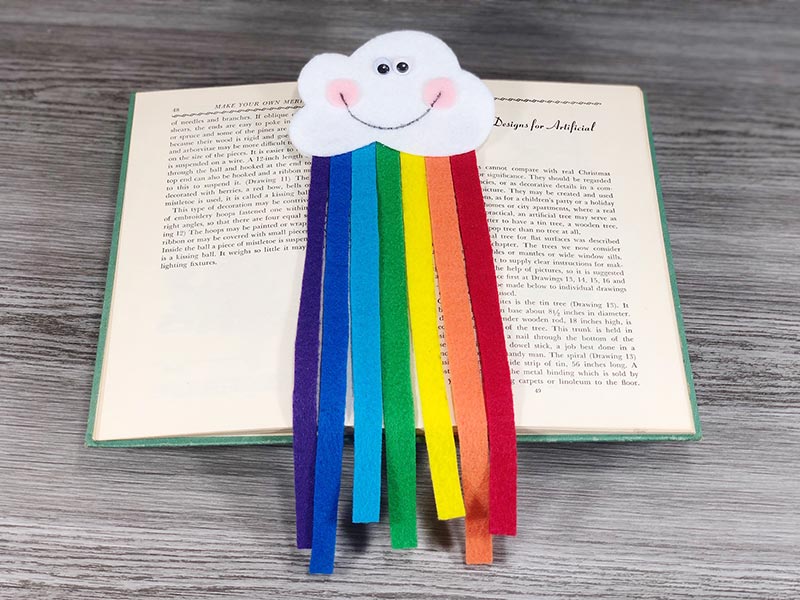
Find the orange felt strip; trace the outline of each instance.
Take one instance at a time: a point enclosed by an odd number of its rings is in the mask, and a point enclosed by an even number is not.
[[[513,392],[504,329],[500,307],[492,245],[475,152],[450,156],[452,177],[461,234],[465,265],[479,353],[489,436],[490,466],[490,533],[502,535],[516,535],[517,503],[517,443],[515,427]]]
[[[489,530],[489,457],[487,425],[480,367],[470,301],[449,157],[426,157],[426,169],[434,253],[445,328],[445,337],[450,368],[451,388],[458,433],[466,516],[466,564],[484,564],[492,562],[492,540]]]

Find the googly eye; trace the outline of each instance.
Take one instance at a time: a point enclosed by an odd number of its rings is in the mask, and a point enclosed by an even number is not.
[[[399,61],[395,66],[396,71],[401,74],[406,74],[410,69],[410,68],[409,64],[405,61]]]
[[[391,65],[388,59],[381,58],[376,60],[374,64],[374,68],[377,73],[381,75],[385,75],[391,72]]]

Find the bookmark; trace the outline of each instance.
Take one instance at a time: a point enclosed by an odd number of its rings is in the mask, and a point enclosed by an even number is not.
[[[380,265],[375,143],[352,152],[352,192],[350,266],[350,294],[352,342],[352,365],[354,408],[354,448],[353,507],[352,522],[378,522],[380,514],[381,464],[383,430],[379,269]]]
[[[401,153],[402,192],[408,286],[409,309],[417,377],[419,387],[424,429],[438,518],[449,519],[464,516],[465,510],[461,492],[451,416],[449,409],[441,359],[429,208],[424,157]]]
[[[445,157],[429,158],[425,160],[430,210],[431,228],[450,372],[452,400],[457,424],[466,516],[466,564],[483,564],[492,562],[492,540],[489,528],[489,455],[486,419],[480,367],[467,281],[449,159]]]
[[[295,379],[293,395],[293,439],[296,517],[296,540],[298,548],[310,548],[312,539],[313,498],[317,419],[317,402],[320,338],[322,269],[325,235],[324,231],[328,197],[329,167],[329,157],[315,157],[312,161],[307,218],[307,242],[295,346]]]
[[[349,332],[352,336],[355,459],[353,489],[353,521],[375,521],[380,515],[381,420],[384,432],[390,529],[392,548],[416,547],[416,434],[411,368],[411,341],[438,517],[445,519],[466,515],[467,563],[491,562],[491,532],[513,534],[516,529],[516,443],[510,377],[490,241],[474,150],[486,140],[494,124],[494,98],[484,83],[461,67],[451,49],[436,37],[421,32],[401,31],[377,36],[348,56],[329,53],[314,57],[301,70],[297,88],[304,106],[293,116],[288,133],[294,146],[317,166],[321,157],[331,157],[322,292],[322,358],[313,334],[313,282],[319,280],[320,251],[312,245],[311,230],[320,218],[309,204],[309,244],[296,351],[295,413],[298,543],[312,513],[311,572],[328,573],[333,567],[342,454],[342,435]],[[455,419],[460,431],[464,497],[460,479],[440,350],[435,267],[438,271],[451,371]],[[315,451],[308,446],[313,440],[314,360],[320,360],[318,426]],[[313,506],[309,507],[307,491],[313,485]]]
[[[489,437],[490,459],[490,530],[492,534],[516,535],[516,488],[517,466],[516,433],[510,371],[508,361],[489,231],[475,155],[474,151],[452,156],[450,160],[466,267],[466,271],[476,330],[481,364]]]
[[[315,469],[312,543],[310,573],[329,573],[333,572],[342,460],[345,399],[347,388],[347,358],[349,339],[348,272],[350,203],[351,199],[351,154],[347,153],[331,157],[329,203],[327,221],[323,289],[322,337],[319,395],[319,410]]]

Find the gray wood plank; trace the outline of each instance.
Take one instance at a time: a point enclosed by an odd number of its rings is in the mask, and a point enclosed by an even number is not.
[[[182,3],[5,0],[0,7],[0,598],[150,597],[547,598],[800,598],[800,231],[800,101],[800,4],[789,2],[558,3],[336,2],[312,9],[308,4],[238,0]],[[349,51],[378,32],[405,27],[429,30],[451,43],[466,67],[484,77],[639,84],[648,92],[677,273],[705,436],[700,444],[529,444],[520,449],[520,529],[518,538],[497,540],[494,567],[464,567],[462,524],[436,522],[426,473],[420,473],[420,549],[408,552],[390,551],[387,524],[364,527],[341,522],[337,571],[331,578],[306,575],[306,555],[294,548],[291,449],[278,447],[120,450],[87,450],[83,441],[129,91],[291,80],[308,57],[325,50]],[[349,447],[344,469],[353,468]]]

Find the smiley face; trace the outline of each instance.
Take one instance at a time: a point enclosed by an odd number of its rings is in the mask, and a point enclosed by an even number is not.
[[[358,116],[359,108],[356,106],[361,98],[361,88],[354,79],[336,79],[327,84],[326,95],[329,103],[335,106],[344,106],[351,118],[368,127],[385,131],[402,129],[417,123],[435,109],[441,110],[450,108],[455,104],[457,97],[455,86],[450,78],[444,77],[439,77],[426,81],[421,89],[424,106],[417,116],[407,121],[398,124],[378,123],[368,121]],[[411,71],[411,67],[407,60],[398,60],[393,68],[390,59],[381,59],[376,60],[375,72],[384,76],[392,76],[393,69],[397,74],[406,75]],[[418,89],[418,85],[410,79],[397,82],[394,95],[398,94],[403,95]],[[416,98],[405,98],[404,104],[408,106],[414,106]],[[376,94],[372,97],[378,99],[380,95]]]
[[[329,156],[350,151],[376,141],[401,151],[425,156],[446,156],[476,149],[489,134],[494,118],[494,100],[488,89],[478,78],[462,69],[451,49],[436,37],[421,32],[401,31],[382,35],[372,39],[350,55],[324,54],[315,57],[302,69],[297,88],[305,106],[293,118],[289,130],[291,140],[300,151],[308,155]]]

